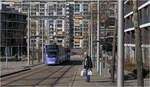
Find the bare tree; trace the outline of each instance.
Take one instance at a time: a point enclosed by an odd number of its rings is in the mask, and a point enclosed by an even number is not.
[[[138,9],[138,0],[133,0],[133,15],[134,21],[133,19],[135,31],[135,50],[136,54],[135,52],[136,55],[135,55],[137,62],[137,86],[144,87],[143,72],[143,68],[142,55],[141,40],[141,31],[139,25]]]
[[[115,56],[116,51],[117,37],[117,26],[118,28],[117,23],[117,16],[116,14],[115,23],[115,28],[113,37],[113,41],[112,46],[113,46],[112,51],[112,80],[114,83],[115,78],[114,80],[115,76],[115,65],[116,61]]]

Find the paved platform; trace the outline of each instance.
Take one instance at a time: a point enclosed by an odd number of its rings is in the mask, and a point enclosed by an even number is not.
[[[35,66],[40,64],[36,61],[38,60],[35,60],[33,65],[28,66],[27,63],[27,61],[9,61],[6,65],[6,62],[0,62],[0,66],[1,64],[0,69],[0,77],[7,76],[7,75],[19,72],[26,70],[29,70],[29,67]]]
[[[83,66],[81,60],[82,60],[81,56],[77,55],[73,55],[71,59],[72,59],[71,64],[65,64],[53,66],[48,66],[44,64],[40,65],[41,66],[36,66],[32,68],[29,71],[16,74],[12,75],[12,78],[8,76],[7,78],[7,76],[3,78],[2,77],[3,84],[8,83],[9,87],[46,87],[117,87],[116,82],[114,83],[113,84],[110,78],[110,74],[108,68],[109,70],[109,65],[105,64],[104,63],[105,67],[103,69],[102,76],[99,75],[96,70],[96,67],[92,69],[93,73],[92,77],[91,75],[91,80],[90,82],[86,82],[86,77],[84,77],[80,76],[80,73],[83,68]],[[137,80],[127,80],[124,82],[125,86],[126,87],[137,87]],[[150,81],[149,79],[145,79],[145,87],[150,87]],[[13,63],[16,65],[16,68],[20,66],[21,64],[23,65],[27,63],[19,63],[18,61],[18,64]],[[125,72],[125,74],[131,73],[129,72]],[[13,68],[9,70],[12,71],[13,71]],[[14,69],[15,71],[15,68]]]
[[[96,67],[92,69],[93,76],[92,74],[90,82],[86,82],[85,79],[86,81],[86,77],[84,77],[80,76],[80,73],[83,68],[83,65],[78,65],[80,66],[76,66],[76,72],[74,72],[74,74],[72,78],[72,82],[69,87],[99,87],[110,86],[114,84],[111,82],[110,75],[108,71],[109,66],[106,65],[106,66],[103,70],[104,75],[102,76],[99,75],[96,70]],[[82,56],[76,56],[78,58]],[[82,59],[81,57],[80,59]]]
[[[102,76],[101,76],[97,73],[96,68],[94,68],[92,69],[93,73],[92,77],[91,75],[91,81],[89,82],[84,81],[86,80],[86,77],[82,77],[80,76],[80,72],[83,68],[83,65],[77,66],[76,68],[76,72],[74,72],[74,76],[73,76],[71,85],[68,87],[117,87],[117,85],[115,81],[114,84],[110,78],[111,76],[108,69],[109,69],[109,65],[106,64],[104,68],[103,67]],[[127,87],[137,87],[137,80],[135,79],[133,80],[125,80],[124,82],[124,86]],[[147,79],[144,79],[144,84],[145,86],[143,87],[150,87],[150,80],[149,78],[145,78]],[[125,73],[124,71],[125,75],[127,75],[132,72],[125,71]],[[116,77],[118,75],[115,75],[115,79]],[[79,55],[78,57],[80,57]]]

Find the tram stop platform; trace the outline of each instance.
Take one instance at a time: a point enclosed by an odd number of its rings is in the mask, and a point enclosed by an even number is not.
[[[102,76],[101,76],[97,73],[96,68],[94,68],[92,69],[92,73],[93,75],[89,77],[91,78],[90,82],[86,82],[85,79],[86,81],[86,77],[84,76],[80,76],[80,72],[83,68],[83,66],[79,66],[81,67],[78,67],[78,71],[74,73],[74,76],[72,81],[73,81],[71,85],[71,87],[103,87],[108,86],[106,87],[114,86],[117,84],[113,84],[110,78],[110,75],[108,71],[107,73],[107,69],[103,70],[106,71],[104,75]]]
[[[87,82],[85,81],[86,79],[85,75],[84,77],[80,76],[80,73],[83,68],[83,65],[81,65],[77,67],[76,66],[76,70],[78,71],[74,72],[74,74],[71,85],[69,86],[72,87],[117,87],[117,81],[116,83],[117,79],[117,74],[115,74],[115,81],[113,84],[110,73],[109,72],[109,67],[110,67],[107,63],[104,68],[103,66],[102,73],[102,74],[101,76],[98,72],[97,74],[97,70],[95,66],[92,70],[93,74],[90,78],[91,78],[90,82]],[[131,75],[132,72],[126,71],[125,69],[124,74],[125,77],[123,78],[127,77],[130,77],[130,80],[124,80],[124,87],[137,87],[137,79],[132,79],[131,81],[131,77],[128,75]],[[144,87],[149,87],[150,85],[150,78],[146,78],[145,80],[144,78]]]
[[[8,61],[6,65],[6,62],[0,62],[0,77],[4,77],[9,75],[21,72],[28,70],[29,70],[34,67],[41,64],[38,63],[38,61],[34,61],[34,64],[29,66],[27,65],[27,61]]]

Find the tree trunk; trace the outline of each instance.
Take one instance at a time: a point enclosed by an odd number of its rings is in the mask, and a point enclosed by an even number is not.
[[[117,35],[117,16],[115,19],[115,29],[113,37],[113,42],[112,47],[113,45],[112,54],[112,59],[113,57],[112,62],[112,80],[114,83],[115,77],[115,67],[116,59],[115,61],[116,56],[115,58],[116,48],[116,41],[117,37],[116,39]]]
[[[133,15],[134,19],[133,23],[134,21],[135,35],[135,50],[136,54],[135,52],[136,55],[135,55],[137,62],[137,86],[142,87],[144,87],[143,73],[142,69],[143,70],[142,56],[141,41],[141,31],[139,25],[138,9],[138,0],[134,0],[133,3]]]

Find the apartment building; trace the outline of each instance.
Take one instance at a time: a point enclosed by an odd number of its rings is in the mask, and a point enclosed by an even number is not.
[[[138,3],[139,25],[140,25],[142,42],[142,48],[143,62],[149,62],[150,56],[150,29],[150,0],[140,0]],[[135,58],[135,33],[133,19],[133,2],[130,0],[126,0],[124,3],[124,19],[125,23],[124,27],[125,39],[125,45],[124,43],[125,49],[125,58],[127,58],[134,62]]]
[[[91,28],[90,29],[91,23],[91,16],[90,18],[91,14],[91,7],[90,9],[91,5],[91,2],[88,0],[83,1],[79,0],[74,0],[74,4],[73,5],[74,11],[73,15],[74,25],[73,34],[74,40],[73,44],[74,46],[72,47],[77,48],[86,48],[88,44],[88,39],[89,39],[88,37],[88,33],[90,32],[88,32]]]
[[[54,1],[47,1],[39,0],[37,1],[33,0],[27,1],[29,0],[25,0],[21,2],[5,2],[3,3],[8,4],[24,14],[28,15],[30,18],[30,34],[31,38],[30,41],[32,45],[37,47],[42,47],[42,39],[45,45],[46,44],[47,44],[55,42],[56,43],[59,45],[63,45],[63,47],[65,42],[64,39],[65,32],[66,14],[66,5],[65,1],[61,0],[61,1],[52,0]],[[41,36],[44,35],[43,37]],[[29,11],[29,15],[28,13]]]
[[[47,44],[55,42],[56,43],[59,45],[63,45],[64,47],[64,37],[65,27],[66,17],[65,19],[66,15],[65,10],[66,7],[64,2],[35,2],[31,1],[33,2],[25,2],[22,4],[27,5],[24,3],[28,3],[30,6],[30,14],[31,20],[33,19],[38,21],[33,25],[33,26],[36,26],[36,34],[38,36],[40,36],[38,35],[42,36],[42,32],[43,32],[44,38],[44,44]],[[28,7],[28,6],[24,7],[23,8],[23,12],[26,13],[26,11]],[[40,39],[40,42],[42,42],[42,37],[38,37],[37,37],[37,39],[39,38]],[[43,31],[37,28],[39,28],[39,27],[44,29]],[[39,41],[37,40],[36,41],[36,45]],[[38,25],[40,24],[40,26],[37,26]],[[32,25],[32,24],[31,22],[31,25]],[[33,27],[31,26],[31,28]]]
[[[26,27],[27,23],[26,18],[27,16],[21,13],[20,13],[14,9],[8,8],[8,5],[2,5],[2,7],[0,11],[1,16],[0,23],[0,34],[1,32],[0,37],[0,56],[13,56],[17,54],[17,55],[21,55],[26,54],[26,33],[27,29]]]
[[[103,0],[100,4],[100,21],[101,19],[100,24],[100,29],[101,27],[100,31],[101,33],[100,32],[101,38],[110,37],[114,36],[113,35],[114,30],[115,26],[115,20],[116,16],[115,12],[117,11],[117,2],[115,0],[110,2],[109,1],[111,0],[106,1],[108,0],[104,1]]]
[[[66,47],[81,48],[87,48],[88,45],[90,40],[90,30],[92,29],[96,31],[97,25],[95,25],[96,23],[97,17],[96,19],[97,13],[96,15],[97,9],[96,8],[97,1],[95,0],[48,0],[24,0],[21,2],[6,2],[9,4],[13,7],[15,7],[18,11],[22,12],[22,13],[30,16],[30,25],[31,43],[37,47],[37,48],[42,46],[42,34],[44,34],[43,39],[44,37],[44,44],[48,44],[54,42],[55,42],[60,45],[62,45]],[[113,35],[114,25],[114,11],[116,10],[109,10],[107,14],[109,14],[108,17],[109,15],[108,19],[111,20],[107,28],[105,27],[104,23],[100,22],[102,23],[101,28],[101,37],[108,37]],[[112,6],[114,6],[117,4],[113,2],[110,8],[116,8]],[[95,6],[92,7],[92,3],[95,3]],[[104,4],[100,2],[101,4],[100,6]],[[70,43],[70,47],[69,45],[68,43]],[[104,11],[106,10],[104,9],[103,9]],[[29,12],[30,14],[27,13]],[[93,14],[93,18],[92,16]]]

